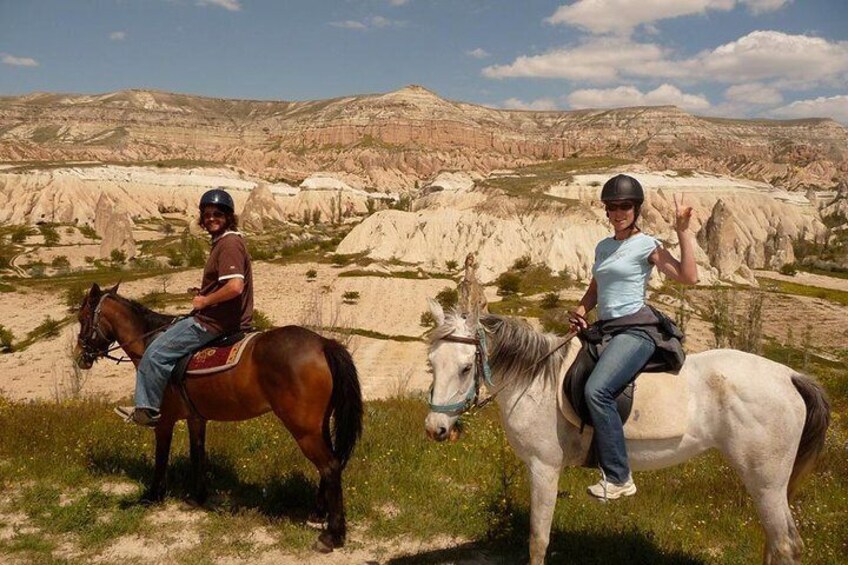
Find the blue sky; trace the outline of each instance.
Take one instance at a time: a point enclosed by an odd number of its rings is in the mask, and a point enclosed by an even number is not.
[[[521,0],[0,0],[0,95],[40,92],[100,93],[129,88],[145,88],[229,98],[299,100],[391,91],[408,84],[421,84],[444,97],[503,108],[560,110],[641,105],[674,104],[697,115],[786,118],[824,116],[848,123],[848,0],[580,0],[568,2]]]

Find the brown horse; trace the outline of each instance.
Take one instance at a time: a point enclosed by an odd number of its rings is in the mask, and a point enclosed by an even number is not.
[[[187,379],[186,388],[194,410],[185,403],[176,385],[169,384],[164,394],[160,420],[155,428],[155,470],[148,496],[153,502],[164,498],[166,472],[174,426],[177,421],[187,419],[190,441],[190,453],[196,497],[201,503],[206,497],[204,477],[206,420],[241,421],[273,411],[294,437],[303,453],[316,467],[320,475],[317,502],[309,521],[327,522],[327,527],[317,539],[316,550],[329,551],[345,543],[346,527],[342,487],[342,473],[361,434],[362,402],[357,372],[349,352],[339,343],[298,326],[287,326],[266,331],[249,342],[237,367],[200,379]],[[104,291],[95,283],[83,300],[79,313],[80,330],[75,351],[77,363],[82,369],[89,369],[95,360],[107,354],[110,344],[116,341],[136,366],[152,340],[173,321],[173,317],[160,314],[117,294],[117,286]],[[332,439],[330,421],[334,419]]]

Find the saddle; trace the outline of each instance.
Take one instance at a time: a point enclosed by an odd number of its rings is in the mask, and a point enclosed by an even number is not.
[[[179,360],[171,374],[171,380],[177,387],[183,399],[190,409],[196,416],[200,415],[190,398],[186,386],[187,379],[221,372],[231,368],[238,364],[247,344],[262,332],[254,331],[247,333],[243,330],[235,333],[222,335],[214,339],[199,350],[188,354]]]
[[[619,412],[624,426],[625,439],[664,439],[680,437],[685,434],[688,423],[688,381],[684,374],[665,372],[643,372],[616,397]],[[574,337],[571,343],[566,361],[567,370],[558,386],[558,393],[560,409],[567,421],[582,430],[587,427],[591,428],[591,420],[584,396],[585,385],[598,359],[596,349],[586,339]],[[636,394],[637,387],[641,393]]]

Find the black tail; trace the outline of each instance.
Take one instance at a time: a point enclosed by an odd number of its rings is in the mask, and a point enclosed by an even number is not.
[[[325,338],[324,353],[331,371],[333,382],[333,389],[331,401],[334,414],[334,433],[333,450],[342,467],[345,467],[362,432],[362,424],[363,406],[360,386],[357,371],[350,354],[345,347],[335,340]]]
[[[803,399],[806,406],[806,417],[804,426],[788,488],[788,496],[790,501],[798,487],[800,480],[813,469],[816,460],[824,447],[825,437],[830,421],[830,405],[823,388],[813,380],[801,374],[794,374],[791,381]]]

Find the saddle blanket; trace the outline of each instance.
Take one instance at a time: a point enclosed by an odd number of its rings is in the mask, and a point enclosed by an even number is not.
[[[191,375],[200,375],[213,373],[225,370],[237,365],[246,346],[253,338],[262,332],[255,332],[249,334],[241,340],[233,344],[220,347],[210,346],[197,351],[192,357],[186,370],[186,374]]]
[[[624,426],[624,438],[633,440],[666,439],[684,436],[688,425],[688,385],[684,365],[679,374],[654,372],[640,374],[636,381],[632,409],[629,418]],[[580,341],[575,337],[571,342],[558,382],[558,402],[561,412],[568,422],[579,428],[582,424],[579,416],[563,393],[563,382],[567,368],[572,364],[580,349]]]

